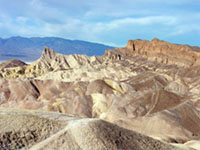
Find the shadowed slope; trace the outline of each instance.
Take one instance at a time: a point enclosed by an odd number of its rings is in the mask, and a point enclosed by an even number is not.
[[[20,60],[14,59],[10,60],[9,60],[0,64],[0,68],[10,68],[14,67],[23,66],[27,65],[27,64]]]

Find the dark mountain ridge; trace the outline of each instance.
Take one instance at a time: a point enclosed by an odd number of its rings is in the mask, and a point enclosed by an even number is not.
[[[44,47],[47,46],[55,50],[56,52],[61,53],[66,55],[73,54],[85,54],[89,56],[96,55],[103,55],[106,49],[112,49],[113,47],[101,44],[84,41],[78,40],[71,40],[62,38],[54,37],[33,37],[29,38],[17,36],[15,37],[8,38],[6,39],[0,38],[0,60],[6,60],[10,59],[15,58],[27,61],[31,61],[35,60],[40,57],[41,54]]]

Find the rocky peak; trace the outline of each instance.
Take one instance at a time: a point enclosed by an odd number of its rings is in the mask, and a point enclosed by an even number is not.
[[[161,41],[157,38],[154,38],[153,37],[152,42],[158,42]]]
[[[51,49],[52,48],[45,47],[42,53],[42,57],[47,59],[51,59],[55,57],[56,53],[56,52]]]
[[[130,49],[135,50],[134,44],[135,45],[133,40],[128,40],[128,42],[126,46],[127,49]]]

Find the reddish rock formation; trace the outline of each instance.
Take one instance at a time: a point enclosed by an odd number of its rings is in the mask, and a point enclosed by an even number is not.
[[[109,50],[104,54],[107,55],[118,55],[120,56],[121,54],[127,56],[135,56],[139,55],[152,61],[156,61],[160,63],[181,65],[182,66],[191,66],[199,64],[200,52],[199,54],[200,48],[198,47],[193,47],[188,45],[184,45],[172,44],[168,42],[162,41],[156,38],[155,37],[152,41],[142,40],[139,39],[135,40],[129,40],[126,47],[124,48],[117,48],[113,50],[115,51]],[[108,53],[112,53],[113,54],[108,54]]]

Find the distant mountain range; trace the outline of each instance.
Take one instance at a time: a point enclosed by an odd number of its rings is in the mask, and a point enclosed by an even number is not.
[[[85,54],[89,56],[96,55],[103,55],[106,49],[113,49],[114,47],[109,46],[101,44],[84,41],[78,40],[72,40],[54,37],[42,37],[44,38],[39,37],[35,37],[31,38],[22,37],[16,36],[18,37],[13,37],[5,39],[1,38],[0,39],[0,61],[16,58],[19,59],[26,61],[31,61],[35,60],[40,57],[42,52],[43,48],[47,46],[51,48],[57,52],[60,53],[68,55],[71,54]]]

